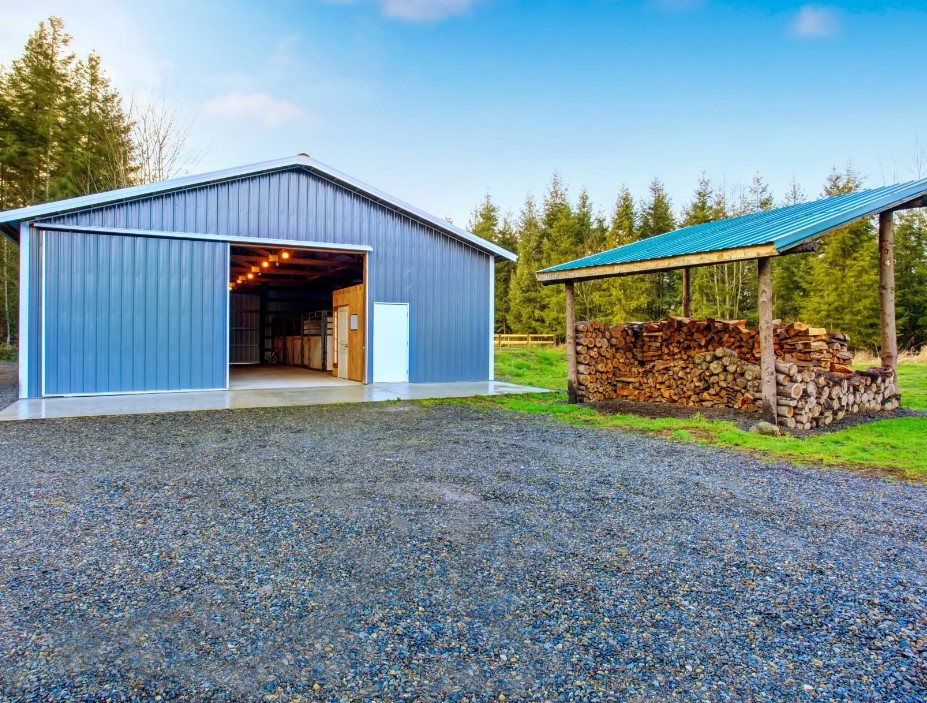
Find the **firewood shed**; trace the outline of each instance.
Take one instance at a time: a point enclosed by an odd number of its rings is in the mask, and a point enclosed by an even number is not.
[[[759,323],[757,333],[761,408],[764,420],[775,423],[779,420],[777,374],[788,376],[776,358],[776,332],[774,328],[771,262],[776,257],[814,252],[821,237],[861,219],[877,216],[879,221],[880,298],[881,314],[881,361],[886,379],[895,379],[897,371],[897,348],[895,302],[893,212],[927,206],[927,178],[819,200],[688,227],[544,269],[537,273],[537,279],[544,285],[563,284],[566,298],[566,331],[568,358],[568,391],[571,402],[577,402],[579,381],[574,286],[580,281],[674,270],[682,270],[682,317],[691,316],[691,294],[690,271],[696,267],[755,260],[757,264]],[[891,381],[883,381],[890,389]]]

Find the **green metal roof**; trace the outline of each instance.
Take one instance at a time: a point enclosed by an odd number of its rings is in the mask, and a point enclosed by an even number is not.
[[[641,263],[655,260],[769,245],[776,247],[774,253],[781,253],[862,218],[907,204],[927,196],[927,179],[847,194],[684,228],[544,269],[538,274],[577,271],[577,278],[582,278],[582,270],[594,267]]]

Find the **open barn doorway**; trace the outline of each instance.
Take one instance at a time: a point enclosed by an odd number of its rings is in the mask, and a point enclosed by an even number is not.
[[[365,278],[365,254],[361,252],[231,244],[230,254],[229,388],[233,390],[330,386],[366,381],[365,328],[357,321],[365,318],[366,297]]]

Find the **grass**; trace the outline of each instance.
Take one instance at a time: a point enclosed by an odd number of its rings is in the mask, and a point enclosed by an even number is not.
[[[542,414],[572,425],[587,427],[624,429],[654,434],[675,440],[731,448],[765,456],[816,465],[863,469],[908,479],[927,481],[927,418],[899,418],[859,425],[841,431],[802,438],[789,436],[767,437],[740,430],[734,423],[707,419],[700,415],[689,418],[647,418],[636,415],[604,415],[590,408],[566,404],[565,393],[493,397],[467,401],[478,406],[495,407],[531,414]],[[525,350],[497,351],[496,377],[500,380],[560,390],[565,389],[566,357],[564,350]],[[927,364],[906,363],[899,366],[899,382],[905,407],[927,411]]]
[[[495,370],[497,379],[522,385],[566,391],[566,352],[562,349],[538,348],[536,349],[507,349],[496,352],[496,365]]]
[[[8,346],[4,344],[0,344],[0,362],[16,362],[18,357],[17,347]]]

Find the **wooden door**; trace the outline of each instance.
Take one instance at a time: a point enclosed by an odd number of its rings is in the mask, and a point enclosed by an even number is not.
[[[340,306],[337,311],[338,316],[337,323],[338,369],[338,378],[347,379],[349,366],[349,306]]]

